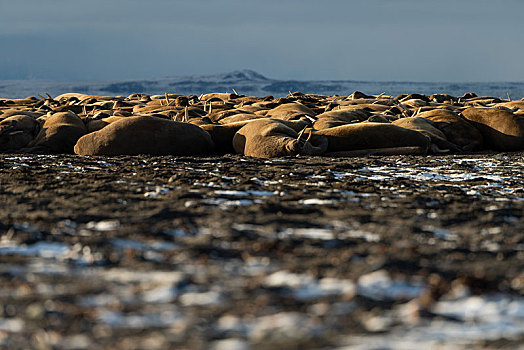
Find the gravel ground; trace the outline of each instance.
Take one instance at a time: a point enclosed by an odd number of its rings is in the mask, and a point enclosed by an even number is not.
[[[522,348],[524,341],[524,162],[523,152],[438,156],[404,156],[349,158],[303,157],[266,160],[235,156],[213,157],[95,157],[3,154],[0,160],[0,303],[0,347],[12,349],[144,349],[235,349],[312,348],[316,349],[425,348]]]

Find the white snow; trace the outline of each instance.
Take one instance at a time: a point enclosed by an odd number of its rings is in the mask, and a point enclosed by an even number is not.
[[[411,283],[407,281],[396,279],[392,279],[386,270],[379,270],[360,277],[357,282],[357,293],[362,296],[375,300],[386,300],[411,299],[419,296],[425,288],[425,286],[419,283]]]

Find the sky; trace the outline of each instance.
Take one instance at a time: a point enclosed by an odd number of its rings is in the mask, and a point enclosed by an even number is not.
[[[504,81],[524,82],[524,0],[440,0],[436,1],[418,0],[189,0],[0,0],[0,79],[93,80],[128,80],[222,73],[242,69],[252,69],[268,77],[278,79],[315,80],[417,81],[471,82]]]

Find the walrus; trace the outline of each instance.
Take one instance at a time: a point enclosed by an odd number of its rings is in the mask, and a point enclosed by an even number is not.
[[[383,148],[406,147],[418,147],[418,150],[427,151],[430,144],[430,139],[422,133],[391,124],[385,123],[363,123],[365,122],[345,125],[316,131],[315,134],[328,137],[328,145],[327,152],[335,152],[361,150]]]
[[[201,128],[209,133],[215,145],[215,151],[220,154],[230,153],[233,154],[236,152],[233,146],[233,139],[238,130],[257,119],[250,120],[246,120],[234,122],[226,124],[218,124],[212,123],[204,124],[200,125]]]
[[[7,99],[5,100],[5,104],[11,106],[30,106],[40,101],[41,102],[37,97],[33,96],[30,96],[26,98],[16,99]]]
[[[236,106],[237,110],[247,113],[255,113],[261,111],[269,111],[269,109],[263,108],[259,106],[249,105],[241,105],[243,106],[238,105]]]
[[[74,146],[78,139],[85,134],[87,131],[83,121],[74,113],[70,111],[52,114],[46,118],[38,134],[28,145],[27,152],[36,153],[65,153],[72,154]]]
[[[452,103],[456,101],[458,99],[457,98],[448,94],[433,94],[429,96],[429,100],[438,103],[443,103],[447,101],[447,103]]]
[[[400,95],[395,97],[396,100],[403,103],[406,101],[413,100],[420,100],[424,102],[430,102],[430,98],[429,97],[423,94],[413,93],[412,94]]]
[[[97,131],[112,123],[124,118],[128,118],[127,117],[121,116],[110,116],[100,119],[92,119],[88,120],[85,124],[86,124],[87,133],[89,133]]]
[[[222,119],[226,118],[233,115],[241,113],[235,109],[230,109],[226,110],[218,111],[210,113],[209,114],[208,112],[206,116],[212,120],[214,122],[218,122]]]
[[[524,150],[524,116],[515,114],[504,110],[484,108],[468,108],[462,112],[462,116],[478,129],[482,135],[486,146],[494,150],[501,151],[515,151]]]
[[[86,128],[86,133],[91,133],[99,130],[110,124],[110,123],[101,119],[90,119],[85,122]]]
[[[313,129],[319,130],[339,126],[355,122],[360,122],[365,120],[372,114],[364,110],[358,109],[350,109],[348,110],[334,110],[317,115],[316,118],[317,119],[313,124]]]
[[[321,155],[327,148],[327,139],[321,136],[317,136],[311,141],[302,137],[305,129],[309,124],[304,121],[292,122],[269,118],[257,120],[250,122],[240,129],[233,137],[233,147],[237,153],[252,157],[267,158],[299,155]],[[300,135],[296,130],[304,127]],[[311,129],[309,134],[311,137]]]
[[[86,135],[80,138],[74,147],[75,153],[81,155],[136,155],[140,154],[159,155],[178,155],[182,156],[199,155],[210,153],[214,149],[214,144],[209,134],[198,126],[188,123],[179,122],[155,117],[141,116],[134,116],[123,118],[108,125],[102,129]]]
[[[456,113],[447,109],[440,108],[429,111],[421,112],[416,116],[428,119],[434,122],[436,127],[447,137],[445,138],[464,151],[473,151],[482,149],[483,145],[483,137],[480,131],[463,118],[462,118]]]
[[[390,109],[392,107],[390,106],[378,103],[373,104],[371,103],[358,103],[360,104],[342,105],[340,108],[340,110],[358,109],[370,111],[368,112],[375,112],[379,113],[384,112]]]
[[[184,108],[171,105],[170,106],[160,105],[135,105],[132,109],[133,114],[134,113],[160,113],[173,111],[173,112],[177,113],[184,110]],[[203,110],[199,109],[198,110],[198,114],[201,116],[206,114]],[[198,109],[196,108],[192,107],[188,110],[192,113]]]
[[[373,97],[368,95],[367,95],[357,90],[358,91],[355,91],[351,94],[347,96],[347,99],[351,100],[358,99],[365,99]]]
[[[431,150],[436,153],[443,153],[449,151],[457,151],[460,149],[451,142],[447,140],[445,135],[437,128],[435,123],[428,119],[421,117],[411,117],[403,118],[392,121],[392,124],[408,129],[413,130],[420,132],[430,138],[432,143]],[[438,147],[434,147],[435,144]]]
[[[80,93],[65,93],[55,97],[54,100],[62,102],[66,101],[72,98],[76,98],[77,99],[83,103],[85,103],[90,100],[93,101],[112,101],[118,99],[122,99],[122,97],[103,96],[95,95],[91,95]]]
[[[227,101],[232,99],[236,99],[240,97],[242,97],[242,95],[238,95],[234,93],[207,93],[209,94],[204,94],[198,99],[201,101],[208,101],[212,99],[219,99],[223,101]]]
[[[38,118],[46,113],[40,112],[30,111],[14,109],[7,109],[2,111],[4,113],[0,114],[0,119],[4,119],[13,116],[20,115],[24,115],[29,116],[34,118]]]
[[[520,112],[524,111],[524,101],[520,100],[521,101],[517,100],[518,101],[512,101],[500,103],[496,104],[495,107],[500,106],[505,107],[510,109],[514,112]]]
[[[408,108],[412,108],[418,109],[418,108],[427,106],[428,104],[425,100],[419,99],[409,99],[407,100],[403,100],[399,103],[402,103],[402,105]]]
[[[40,124],[34,117],[26,115],[14,115],[0,121],[0,151],[16,151],[28,145],[37,135],[40,129]]]
[[[295,102],[290,103],[286,103],[272,109],[267,112],[266,116],[283,120],[293,119],[295,117],[299,117],[304,115],[308,115],[312,117],[318,114],[310,108],[306,106],[301,103]]]
[[[264,116],[260,116],[255,114],[243,113],[239,113],[241,114],[236,114],[223,118],[218,121],[218,123],[223,124],[227,124],[236,122],[240,121],[244,121],[257,119],[264,118]]]

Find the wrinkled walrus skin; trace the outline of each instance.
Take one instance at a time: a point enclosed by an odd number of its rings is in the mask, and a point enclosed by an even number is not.
[[[430,144],[430,139],[420,132],[385,123],[356,123],[320,130],[314,133],[328,137],[328,152],[335,152],[382,148],[405,147],[418,146],[427,149]]]
[[[454,112],[446,109],[434,109],[429,111],[423,112],[417,115],[419,116],[433,121],[438,129],[441,130],[448,140],[456,145],[461,149],[465,151],[473,151],[482,149],[483,145],[483,137],[479,130],[472,125],[467,121]]]
[[[40,124],[34,117],[27,115],[13,115],[0,121],[0,151],[15,151],[28,145],[36,136],[40,129]]]
[[[482,108],[468,108],[462,112],[462,116],[481,132],[486,146],[494,150],[501,151],[517,151],[524,150],[524,116],[515,114],[506,110]]]
[[[420,132],[429,137],[432,143],[437,146],[435,149],[436,153],[440,153],[452,150],[456,151],[460,149],[454,144],[448,141],[444,133],[437,128],[435,123],[428,119],[416,116],[417,117],[411,117],[403,118],[393,121],[392,124],[408,129],[413,130]]]
[[[158,155],[176,155],[183,156],[208,154],[213,151],[214,145],[210,135],[206,131],[195,125],[155,117],[141,116],[134,116],[121,119],[108,125],[102,129],[86,135],[79,139],[74,149],[76,154],[83,155],[137,155],[141,154]]]
[[[233,147],[237,153],[252,157],[265,158],[292,156],[299,154],[308,155],[318,155],[324,152],[327,147],[327,142],[326,138],[320,137],[315,137],[316,146],[307,140],[302,144],[297,140],[298,136],[297,129],[304,128],[303,121],[292,122],[269,118],[252,121],[237,131],[233,139]]]
[[[32,142],[28,145],[28,151],[35,153],[61,153],[72,154],[73,152],[74,146],[79,138],[85,134],[86,134],[87,130],[83,122],[75,113],[69,111],[67,112],[61,112],[53,114],[46,118],[39,133]]]

